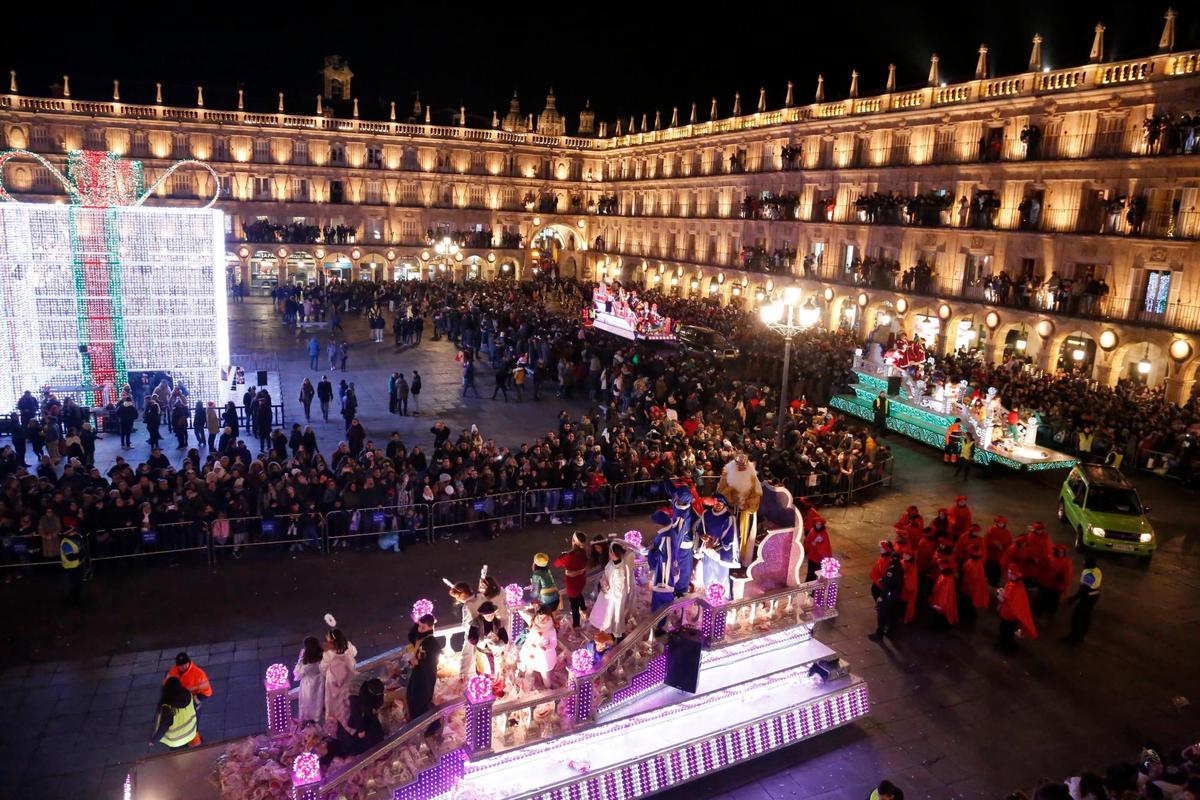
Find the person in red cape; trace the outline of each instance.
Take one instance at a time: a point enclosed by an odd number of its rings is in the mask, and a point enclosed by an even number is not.
[[[1062,545],[1053,545],[1051,555],[1044,565],[1039,580],[1038,613],[1051,616],[1057,611],[1060,600],[1064,598],[1073,581],[1073,564],[1067,553],[1067,548]]]
[[[966,558],[961,564],[959,588],[965,602],[960,605],[960,610],[963,617],[973,617],[976,610],[987,608],[990,601],[990,593],[984,567],[985,547],[981,538],[974,536],[968,536],[959,541],[967,541],[969,545],[965,548]]]
[[[1031,536],[1033,548],[1033,553],[1037,556],[1039,563],[1039,569],[1049,559],[1052,553],[1052,543],[1050,539],[1045,525],[1041,521],[1036,521],[1030,524],[1029,532]]]
[[[1018,630],[1027,638],[1036,639],[1038,634],[1032,615],[1028,594],[1024,584],[1021,569],[1015,564],[1009,564],[1007,571],[1007,581],[1000,591],[1000,602],[999,606],[1000,624],[998,647],[1003,650],[1012,651],[1017,649],[1016,635]]]
[[[986,554],[985,570],[989,583],[994,586],[998,586],[1003,573],[1000,564],[1001,558],[1012,543],[1012,533],[1007,527],[1007,519],[1002,516],[996,516],[992,525],[985,534]]]
[[[982,532],[979,525],[972,523],[967,530],[966,535],[959,537],[954,544],[954,557],[959,569],[967,558],[967,551],[973,543],[977,543],[982,550],[983,544]]]
[[[902,556],[902,560],[904,568],[904,586],[902,594],[902,598],[905,603],[904,623],[910,623],[915,619],[919,592],[919,573],[911,551],[905,551]]]
[[[972,515],[965,496],[960,495],[955,498],[955,503],[948,511],[948,521],[951,536],[956,539],[965,534],[972,523]]]
[[[913,552],[910,539],[907,534],[907,529],[895,526],[896,535],[894,541],[894,546],[897,552],[902,554],[906,552]]]
[[[925,527],[920,538],[916,543],[915,548],[916,566],[921,575],[929,574],[932,570],[937,541],[934,529],[930,527]]]
[[[924,527],[923,519],[916,505],[910,505],[901,515],[897,521],[896,526],[898,527],[902,526],[908,530],[913,530],[914,535],[918,535]]]
[[[1050,557],[1051,551],[1050,541],[1046,533],[1044,525],[1040,522],[1032,522],[1027,532],[1016,538],[1014,544],[1020,541],[1023,545],[1018,563],[1026,584],[1027,588],[1035,588],[1040,585],[1040,578]]]
[[[940,567],[930,600],[930,605],[936,613],[934,628],[942,628],[959,623],[958,594],[952,560],[947,559],[939,562]]]
[[[882,595],[883,581],[895,549],[891,541],[885,540],[879,542],[880,554],[870,572],[872,598],[878,601]]]
[[[811,528],[806,525],[806,533],[804,539],[804,547],[808,565],[806,581],[812,581],[816,579],[818,570],[823,559],[832,557],[833,553],[824,519],[818,513]]]

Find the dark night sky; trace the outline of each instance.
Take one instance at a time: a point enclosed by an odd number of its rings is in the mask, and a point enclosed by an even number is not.
[[[540,111],[548,86],[553,85],[571,131],[586,97],[602,120],[661,111],[665,126],[676,104],[684,121],[694,100],[703,122],[715,93],[722,117],[731,113],[734,91],[741,91],[743,113],[754,110],[759,86],[766,85],[769,109],[782,105],[787,79],[795,82],[797,103],[811,102],[818,72],[825,73],[828,100],[846,96],[852,67],[859,70],[861,96],[882,92],[889,62],[897,63],[899,88],[923,84],[932,52],[938,52],[944,81],[971,79],[980,42],[988,44],[993,75],[1025,70],[1033,32],[1044,36],[1043,62],[1053,67],[1086,63],[1095,23],[1104,21],[1109,61],[1156,53],[1166,3],[1096,1],[1080,12],[1072,4],[1049,2],[970,2],[946,3],[884,2],[789,4],[784,12],[718,4],[607,4],[592,16],[562,4],[424,5],[396,3],[394,11],[380,11],[381,3],[360,11],[348,3],[327,3],[314,13],[276,3],[270,14],[245,11],[250,4],[223,10],[218,4],[186,3],[193,17],[157,8],[139,14],[130,5],[122,15],[80,15],[86,25],[23,10],[19,23],[29,34],[10,26],[0,56],[0,69],[17,69],[22,94],[45,94],[62,73],[70,73],[74,98],[108,99],[113,78],[120,78],[125,102],[153,102],[154,81],[163,81],[167,104],[193,105],[196,84],[204,84],[207,107],[233,108],[238,84],[245,87],[248,110],[275,111],[277,91],[285,91],[289,112],[313,113],[323,55],[340,52],[355,71],[354,87],[364,118],[386,118],[388,100],[396,100],[400,119],[409,115],[415,91],[434,108],[434,120],[444,122],[465,102],[472,124],[487,125],[493,108],[504,114],[513,88],[520,90],[523,113]],[[1180,3],[1176,49],[1200,47],[1200,7]],[[747,14],[744,22],[727,20],[726,8]],[[59,47],[47,30],[61,30],[65,38]]]

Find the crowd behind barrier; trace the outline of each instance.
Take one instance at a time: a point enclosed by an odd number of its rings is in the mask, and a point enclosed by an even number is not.
[[[591,519],[614,520],[625,515],[640,517],[668,504],[675,487],[690,479],[675,476],[652,480],[630,481],[610,486],[595,494],[561,489],[539,489],[393,506],[380,506],[328,512],[228,518],[223,515],[210,522],[194,521],[155,524],[151,527],[129,526],[88,532],[83,539],[85,564],[130,561],[177,563],[184,554],[213,565],[261,554],[327,554],[343,549],[379,550],[399,553],[416,544],[433,544],[454,535],[495,537],[505,530],[519,530],[556,519],[565,524]],[[872,498],[881,487],[891,487],[895,459],[889,456],[884,462],[859,469],[843,483],[822,474],[819,480],[792,479],[784,484],[795,497],[803,497],[814,507],[846,504]],[[58,555],[42,555],[38,533],[11,536],[0,569],[28,574],[36,567],[59,565]],[[694,484],[704,497],[716,491],[716,475]]]

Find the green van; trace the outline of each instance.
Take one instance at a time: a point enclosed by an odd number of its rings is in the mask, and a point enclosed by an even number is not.
[[[1108,466],[1079,464],[1073,467],[1062,485],[1057,513],[1059,521],[1071,527],[1075,534],[1075,546],[1077,550],[1094,549],[1135,555],[1148,561],[1155,551],[1157,544],[1153,528],[1146,518],[1149,508],[1142,506],[1135,488],[1119,470]]]

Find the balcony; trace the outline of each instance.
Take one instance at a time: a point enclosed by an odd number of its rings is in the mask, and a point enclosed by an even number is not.
[[[945,276],[915,267],[905,270],[886,269],[864,270],[860,267],[840,266],[830,263],[803,265],[769,258],[762,262],[749,261],[754,268],[743,268],[743,259],[731,258],[693,261],[673,258],[660,248],[605,249],[601,241],[592,247],[592,252],[638,260],[645,258],[699,267],[718,268],[767,277],[790,276],[797,279],[836,284],[862,290],[880,290],[933,300],[960,300],[1064,318],[1117,322],[1176,331],[1200,332],[1200,305],[1174,302],[1155,307],[1141,298],[1122,296],[1089,296],[1077,291],[1069,293],[1053,292],[1044,285],[1031,290],[1026,286],[1006,292],[993,289],[990,281],[978,280],[965,284],[961,277]]]
[[[1200,144],[1194,142],[1190,147],[1165,145],[1162,139],[1152,141],[1141,135],[1130,137],[1123,131],[1094,134],[1056,134],[1028,137],[1023,142],[1015,135],[976,143],[940,142],[927,150],[905,145],[834,151],[802,152],[789,159],[777,151],[767,155],[729,161],[728,157],[711,168],[692,175],[675,175],[670,177],[639,175],[613,176],[607,179],[614,183],[693,179],[742,174],[771,174],[795,171],[813,171],[1000,163],[1072,161],[1094,159],[1140,159],[1200,156]]]

